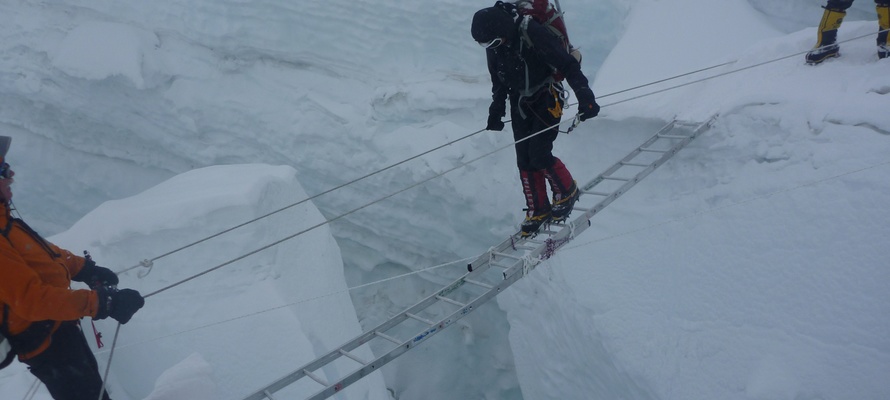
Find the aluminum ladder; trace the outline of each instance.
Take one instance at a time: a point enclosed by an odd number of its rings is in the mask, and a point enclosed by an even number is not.
[[[668,160],[696,137],[709,128],[715,117],[704,123],[694,123],[671,121],[640,146],[592,180],[579,188],[583,193],[573,211],[574,218],[563,223],[544,224],[535,237],[521,238],[518,232],[469,263],[467,273],[438,291],[372,329],[347,342],[340,347],[308,363],[248,396],[243,400],[278,400],[273,394],[297,382],[315,381],[322,389],[308,398],[312,400],[328,398],[422,343],[490,300],[527,274],[543,261],[549,258],[560,248],[589,227],[591,218]],[[341,360],[359,366],[354,371],[331,381],[321,376],[319,370]],[[364,360],[354,354],[354,350],[373,341],[387,342],[390,350],[372,360]]]

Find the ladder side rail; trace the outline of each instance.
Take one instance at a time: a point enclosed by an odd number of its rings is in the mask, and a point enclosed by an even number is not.
[[[557,250],[574,238],[569,236],[579,234],[589,227],[589,221],[592,217],[630,189],[656,169],[663,164],[700,134],[703,129],[710,126],[712,119],[702,124],[689,135],[675,144],[657,160],[653,161],[649,166],[637,173],[637,175],[607,197],[603,199],[588,211],[573,220],[536,249],[529,252],[528,257],[536,262],[530,262],[527,266],[519,262],[512,268],[504,272],[504,277],[523,276],[535,268],[544,258],[545,252],[552,252]],[[652,137],[657,139],[661,132]],[[668,125],[672,127],[674,123]]]
[[[543,260],[541,256],[549,245],[552,251],[560,247],[573,238],[567,237],[572,233],[578,234],[589,227],[589,219],[674,155],[714,121],[716,115],[708,121],[698,126],[692,134],[675,145],[661,157],[596,205],[570,223],[572,228],[567,224],[547,240],[529,252],[529,256],[515,262],[513,266],[502,274],[505,279],[471,302],[389,352],[364,366],[314,395],[310,399],[323,399],[332,395],[396,358],[471,312],[513,284]],[[439,291],[420,301],[413,306],[372,329],[362,334],[335,350],[307,364],[296,371],[283,377],[243,400],[271,399],[271,394],[306,376],[305,371],[313,371],[326,365],[354,349],[377,337],[378,333],[387,331],[408,319],[408,313],[416,313],[440,301],[443,297],[464,285],[468,281],[489,269],[492,252],[501,252],[514,248],[518,242],[534,242],[529,240],[521,239],[517,233],[482,255],[468,265],[470,271]],[[659,139],[659,135],[673,128],[678,121],[674,120],[663,127],[648,141],[612,167],[616,170],[641,153],[641,148]],[[583,187],[588,190],[603,180],[605,172]],[[515,273],[519,270],[524,273]]]
[[[422,331],[389,352],[379,357],[368,364],[351,373],[312,396],[306,400],[316,400],[325,399],[335,394],[364,377],[374,372],[391,361],[397,358],[409,350],[415,347],[477,309],[517,281],[522,275],[515,275],[506,278],[489,290],[470,302],[464,307],[448,315],[437,323]]]
[[[487,251],[468,264],[468,269],[471,271],[482,270],[486,269],[491,255],[493,253],[501,253],[513,248],[519,240],[518,235],[514,235],[504,240],[498,245]]]
[[[261,400],[267,398],[263,392],[267,391],[274,393],[306,376],[304,370],[314,371],[331,363],[342,356],[341,351],[352,351],[376,337],[376,332],[385,332],[397,326],[409,318],[407,314],[416,313],[427,308],[433,304],[440,301],[437,296],[445,296],[465,284],[467,279],[480,275],[488,269],[488,257],[478,268],[480,269],[465,274],[450,284],[374,328],[365,332],[336,349],[314,360],[295,371],[280,378],[244,399],[245,400]]]
[[[675,126],[676,120],[673,120],[665,125],[644,143],[633,150],[623,158],[608,168],[607,170],[600,174],[589,182],[582,186],[582,191],[588,191],[606,179],[606,177],[611,175],[623,167],[642,152],[642,148],[647,147],[659,139],[659,135],[663,134],[671,129]]]

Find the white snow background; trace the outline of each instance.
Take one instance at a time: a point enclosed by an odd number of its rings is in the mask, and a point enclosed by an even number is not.
[[[584,182],[621,158],[672,118],[703,122],[716,114],[715,126],[592,220],[593,226],[494,301],[337,396],[341,399],[690,399],[827,400],[890,398],[890,272],[887,242],[890,237],[890,61],[876,59],[874,3],[857,1],[840,30],[841,45],[842,57],[816,67],[804,65],[802,53],[814,44],[821,0],[562,0],[572,41],[584,51],[584,68],[603,107],[602,114],[556,142],[555,153]],[[14,137],[8,160],[16,171],[15,202],[23,218],[56,243],[74,251],[88,250],[101,265],[121,270],[468,135],[483,127],[491,94],[482,51],[468,35],[472,14],[491,2],[366,0],[158,0],[147,2],[100,0],[0,1],[0,133]],[[523,204],[513,153],[509,148],[340,219],[342,214],[511,143],[510,130],[478,134],[229,233],[157,260],[148,276],[141,268],[121,274],[121,286],[156,294],[120,332],[108,383],[113,399],[239,399],[419,301],[465,269],[464,263],[516,230]],[[20,363],[0,372],[0,398],[25,399],[34,379]],[[335,221],[171,289],[167,286],[327,220]],[[96,353],[104,372],[116,323],[96,321],[107,347]],[[721,67],[618,95],[607,94],[716,65]],[[282,391],[281,398],[303,398],[319,387]],[[639,98],[635,97],[711,76],[715,78]],[[33,399],[50,399],[44,388]]]

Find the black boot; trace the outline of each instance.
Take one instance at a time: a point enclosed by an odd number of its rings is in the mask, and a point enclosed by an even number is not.
[[[578,189],[577,182],[574,181],[567,195],[563,195],[560,199],[555,200],[552,206],[551,212],[553,221],[559,222],[564,220],[569,216],[580,196],[580,190]]]
[[[837,32],[846,14],[845,11],[830,9],[826,8],[818,29],[818,41],[814,49],[806,54],[806,63],[812,65],[818,64],[829,58],[840,56],[839,47],[836,43],[837,36]]]

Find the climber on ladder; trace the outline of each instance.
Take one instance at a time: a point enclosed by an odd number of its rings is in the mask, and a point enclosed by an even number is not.
[[[527,205],[527,214],[521,226],[521,237],[533,236],[543,224],[552,221],[558,222],[567,219],[580,194],[576,182],[562,161],[552,154],[553,143],[559,133],[557,125],[561,119],[567,93],[560,81],[563,76],[574,91],[579,101],[579,121],[597,116],[600,108],[585,76],[580,69],[580,55],[574,57],[558,10],[553,10],[548,1],[535,0],[513,3],[497,2],[495,6],[479,10],[474,16],[471,29],[473,39],[486,49],[487,62],[492,82],[492,98],[486,130],[501,131],[505,127],[501,119],[506,113],[506,101],[509,97],[518,168]],[[553,197],[552,205],[548,198],[545,180],[549,182]],[[549,11],[549,18],[539,10]],[[541,131],[546,132],[529,137]],[[561,33],[557,26],[564,28]]]

